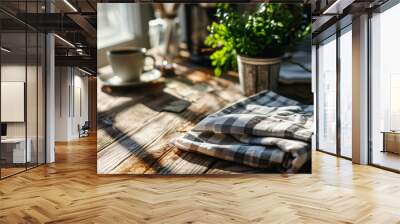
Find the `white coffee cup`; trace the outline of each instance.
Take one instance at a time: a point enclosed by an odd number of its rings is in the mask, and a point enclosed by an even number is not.
[[[156,61],[154,57],[146,54],[146,48],[126,48],[124,49],[117,49],[108,51],[107,54],[110,65],[111,64],[114,75],[118,77],[122,82],[136,82],[140,81],[140,77],[143,72],[150,71],[144,69],[145,62],[145,58],[148,57],[153,60],[153,70],[155,67],[155,61]]]

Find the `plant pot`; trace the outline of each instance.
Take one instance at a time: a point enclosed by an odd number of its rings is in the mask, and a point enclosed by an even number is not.
[[[278,86],[279,76],[280,71],[281,57],[271,58],[254,58],[242,56],[238,55],[237,57],[239,76],[240,84],[242,92],[245,96],[249,96],[264,90],[276,90]]]

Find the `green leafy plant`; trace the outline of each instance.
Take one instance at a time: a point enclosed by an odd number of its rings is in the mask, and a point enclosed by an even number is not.
[[[241,13],[229,4],[219,4],[216,14],[216,20],[209,27],[209,34],[204,43],[215,50],[210,56],[211,62],[215,69],[214,71],[216,75],[221,75],[223,71],[237,68],[237,54],[249,57],[264,58],[270,58],[282,56],[287,51],[291,49],[300,41],[310,34],[311,26],[310,14],[308,9],[299,4],[262,3],[257,5],[254,11]]]

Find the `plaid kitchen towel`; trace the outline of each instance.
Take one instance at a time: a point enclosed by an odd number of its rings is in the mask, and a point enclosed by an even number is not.
[[[310,150],[310,145],[312,133],[312,112],[313,107],[308,105],[303,105],[298,102],[279,95],[271,91],[265,91],[251,97],[247,98],[205,118],[190,131],[183,136],[175,140],[174,143],[177,147],[183,150],[196,152],[217,158],[239,163],[254,167],[270,169],[291,172],[295,172],[301,168],[311,157]]]

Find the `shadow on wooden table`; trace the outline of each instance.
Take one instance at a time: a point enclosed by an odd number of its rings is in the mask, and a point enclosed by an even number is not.
[[[106,85],[103,85],[101,88],[102,91],[112,96],[118,97],[119,96],[124,96],[122,97],[128,96],[132,94],[142,94],[148,92],[152,92],[156,93],[158,92],[162,92],[166,85],[164,81],[160,80],[161,81],[156,81],[137,86],[131,87],[133,86],[122,86],[118,87]]]
[[[197,174],[252,173],[272,173],[267,171],[249,167],[190,152],[180,151],[167,145],[170,139],[177,136],[180,132],[185,131],[212,112],[223,107],[228,103],[232,103],[241,97],[237,87],[238,79],[236,75],[226,74],[216,79],[208,69],[197,68],[179,72],[177,76],[170,78],[164,78],[141,86],[129,87],[118,87],[102,86],[101,91],[107,94],[103,96],[109,98],[109,102],[121,99],[119,103],[114,104],[110,103],[112,106],[98,113],[98,127],[109,140],[100,140],[98,150],[99,170],[101,174],[114,173],[131,173],[142,174],[146,173],[163,174],[172,174],[176,173]],[[191,106],[179,113],[162,112],[164,107],[172,102],[186,100],[184,91],[181,86],[187,86],[184,88],[196,91],[199,98],[193,101]],[[283,86],[278,93],[303,102],[312,102],[312,97],[309,93],[311,88],[307,85],[300,86]],[[136,104],[143,104],[147,109],[136,109]],[[209,86],[213,90],[209,91],[199,87]],[[170,81],[178,87],[171,88]],[[229,98],[220,97],[223,91],[225,96]],[[306,174],[312,169],[307,167]],[[130,122],[136,123],[139,125],[130,125]],[[153,145],[156,141],[158,146]]]

